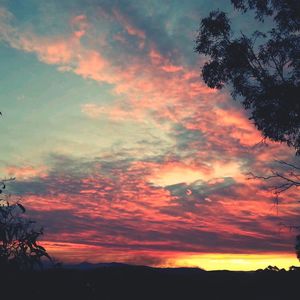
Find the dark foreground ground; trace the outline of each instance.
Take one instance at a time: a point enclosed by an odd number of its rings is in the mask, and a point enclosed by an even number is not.
[[[202,299],[206,300],[215,299],[221,300],[225,299],[254,300],[278,299],[283,300],[300,299],[300,271],[281,271],[277,272],[271,271],[247,272],[212,271],[208,272],[197,269],[160,269],[144,267],[128,266],[110,266],[89,270],[61,269],[32,272],[14,273],[0,272],[0,299],[18,299],[23,300],[42,299],[80,299],[84,300],[95,299],[110,300],[114,299],[123,300],[135,300],[180,299],[184,300],[195,299]]]

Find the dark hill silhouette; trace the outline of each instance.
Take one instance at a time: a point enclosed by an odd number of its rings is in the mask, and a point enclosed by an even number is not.
[[[101,268],[126,268],[147,269],[152,269],[160,272],[176,274],[192,273],[193,272],[195,273],[200,272],[204,272],[204,270],[200,268],[190,268],[186,267],[170,268],[156,268],[143,265],[132,265],[124,263],[113,262],[105,263],[91,263],[86,261],[76,264],[64,264],[63,267],[64,269],[83,270],[93,270]],[[50,269],[53,265],[49,265]]]
[[[199,299],[212,300],[231,299],[255,300],[298,299],[299,287],[300,272],[296,269],[295,271],[279,271],[275,268],[254,272],[206,271],[195,268],[154,268],[142,266],[132,266],[124,264],[101,264],[87,270],[63,268],[57,269],[49,269],[42,271],[29,271],[9,273],[0,273],[1,285],[1,296],[11,299],[82,299],[86,300],[93,299],[109,299],[148,300]],[[91,264],[83,264],[80,266],[91,267]]]
[[[129,264],[112,262],[108,263],[92,263],[84,261],[85,262],[83,262],[76,264],[65,264],[64,263],[63,268],[68,269],[86,270],[90,270],[100,268],[107,267],[111,268],[116,267],[123,267],[130,266]]]

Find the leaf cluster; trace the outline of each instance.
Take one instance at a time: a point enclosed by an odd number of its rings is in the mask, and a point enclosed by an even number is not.
[[[202,75],[205,82],[211,88],[222,89],[225,85],[230,87],[234,99],[240,100],[245,108],[249,111],[251,119],[264,136],[272,140],[286,143],[295,148],[297,154],[300,154],[300,34],[300,0],[232,0],[234,7],[244,12],[253,9],[256,13],[256,18],[262,22],[267,18],[272,18],[274,26],[267,32],[256,31],[247,36],[242,32],[238,35],[232,31],[230,18],[222,11],[212,11],[207,18],[202,19],[196,41],[195,51],[208,58],[202,69]]]

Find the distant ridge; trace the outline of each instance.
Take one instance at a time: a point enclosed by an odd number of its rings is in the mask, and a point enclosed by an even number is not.
[[[130,267],[131,265],[123,263],[109,262],[111,263],[96,263],[84,262],[80,262],[82,263],[74,264],[62,264],[62,268],[68,269],[72,269],[89,270],[94,269],[107,267],[111,268],[120,267]]]
[[[86,270],[90,270],[102,268],[120,268],[137,269],[141,269],[156,270],[160,272],[166,273],[181,274],[187,273],[192,274],[190,273],[206,272],[206,271],[200,268],[185,267],[163,268],[157,267],[153,267],[142,265],[134,265],[123,263],[112,262],[108,263],[100,263],[80,262],[82,263],[74,264],[62,264],[62,269],[69,269]]]

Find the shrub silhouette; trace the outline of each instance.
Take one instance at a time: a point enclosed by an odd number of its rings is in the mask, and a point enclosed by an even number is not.
[[[42,268],[42,259],[45,258],[52,262],[52,259],[47,252],[45,248],[38,244],[37,240],[43,233],[43,228],[37,228],[35,221],[29,219],[24,216],[26,210],[23,205],[18,202],[11,203],[8,199],[7,195],[4,195],[0,200],[0,268],[3,270],[30,270],[38,268]],[[5,181],[1,181],[0,194],[3,194],[5,187]]]

